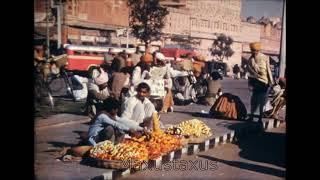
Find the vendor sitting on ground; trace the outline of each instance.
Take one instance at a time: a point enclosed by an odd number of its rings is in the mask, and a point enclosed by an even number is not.
[[[215,72],[212,72],[210,76],[211,76],[209,80],[207,80],[208,88],[208,90],[205,99],[205,105],[212,106],[214,104],[218,97],[222,92],[222,86],[220,81],[222,78],[218,71],[213,71]]]
[[[273,99],[271,100],[271,104],[273,108],[270,110],[266,112],[265,111],[265,116],[270,118],[277,119],[278,119],[278,115],[280,110],[286,105],[286,79],[284,78],[280,78],[278,83],[277,85],[273,87],[274,94],[273,95]]]
[[[135,135],[139,131],[144,130],[137,123],[131,120],[124,118],[118,118],[117,114],[120,107],[120,103],[115,98],[109,97],[103,103],[104,109],[97,114],[89,128],[88,134],[88,138],[89,144],[94,146],[98,143],[102,141],[109,140],[116,144],[122,141],[122,140],[127,132],[130,135]]]
[[[109,81],[108,75],[102,68],[93,66],[89,69],[88,92],[87,100],[86,105],[89,117],[93,118],[99,110],[99,106],[102,102],[104,100],[110,96],[110,91],[108,87],[108,79]]]
[[[147,97],[149,96],[150,92],[150,88],[148,84],[143,82],[138,85],[136,90],[137,94],[128,98],[124,103],[122,107],[122,113],[121,117],[125,118],[130,119],[140,124],[141,127],[146,127],[149,129],[153,128],[152,127],[152,113],[156,111],[155,107]]]

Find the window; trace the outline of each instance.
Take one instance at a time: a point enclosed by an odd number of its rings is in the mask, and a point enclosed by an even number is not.
[[[236,25],[232,25],[232,29],[230,30],[235,31],[236,31]]]
[[[219,29],[219,22],[214,22],[214,27],[215,29]]]
[[[223,30],[227,30],[227,24],[225,23],[223,23]]]

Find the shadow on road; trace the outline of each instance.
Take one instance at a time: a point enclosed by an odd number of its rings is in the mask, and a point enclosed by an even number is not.
[[[230,161],[217,158],[205,155],[197,155],[200,157],[210,160],[215,161],[226,164],[230,166],[231,166],[235,167],[252,171],[262,173],[271,175],[279,177],[285,177],[285,171],[279,170],[274,168],[257,165],[243,162],[235,161]]]
[[[77,145],[78,144],[74,144],[62,142],[53,141],[49,141],[48,144],[50,144],[54,147],[60,147],[58,148],[68,147],[72,147]]]
[[[82,141],[86,141],[84,140],[88,139],[88,132],[86,131],[73,131],[73,133],[75,133],[79,135],[80,136],[76,139],[80,139]]]
[[[285,168],[286,165],[285,160],[285,134],[281,133],[264,132],[264,133],[256,135],[251,135],[253,136],[245,139],[242,139],[236,143],[239,147],[241,150],[239,154],[240,157],[250,160],[260,162],[271,164],[281,167]]]
[[[239,154],[240,157],[253,161],[271,164],[281,167],[285,168],[286,166],[285,142],[286,135],[285,133],[261,132],[258,127],[258,123],[237,123],[235,124],[227,125],[228,129],[235,130],[235,143],[241,150]]]

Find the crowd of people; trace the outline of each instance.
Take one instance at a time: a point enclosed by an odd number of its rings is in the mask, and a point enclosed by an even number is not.
[[[132,54],[124,52],[116,53],[112,47],[105,55],[104,63],[98,66],[92,66],[88,71],[88,78],[86,82],[86,111],[90,118],[92,119],[88,135],[88,144],[93,145],[99,142],[108,139],[118,143],[127,135],[133,135],[152,128],[152,123],[151,119],[152,115],[155,111],[162,113],[173,112],[174,99],[190,101],[190,81],[185,73],[192,73],[195,81],[204,80],[207,87],[207,91],[201,103],[211,107],[222,93],[222,87],[221,83],[222,77],[218,71],[208,71],[204,57],[200,55],[195,56],[188,53],[186,59],[180,62],[167,60],[163,54],[157,51],[150,53],[143,53],[138,46],[136,52]],[[252,54],[243,70],[237,63],[233,68],[234,78],[248,77],[249,88],[252,93],[249,120],[253,121],[255,112],[259,108],[258,122],[262,122],[263,116],[276,118],[279,111],[285,104],[285,79],[281,79],[275,84],[270,70],[269,57],[260,52],[262,44],[258,43],[251,43],[250,47]],[[152,89],[157,85],[152,84],[159,81],[163,82],[163,96],[156,98],[150,97]],[[267,101],[269,92],[272,86],[274,93],[274,98],[271,103],[274,108],[264,113],[264,107]],[[41,49],[36,49],[35,53],[35,57],[38,61],[42,60],[40,55]]]

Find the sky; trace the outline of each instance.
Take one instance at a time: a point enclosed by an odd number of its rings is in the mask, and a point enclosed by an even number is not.
[[[242,0],[242,10],[241,15],[246,18],[247,17],[252,16],[256,18],[256,19],[260,19],[263,16],[268,17],[273,16],[282,17],[283,5],[283,0]]]

